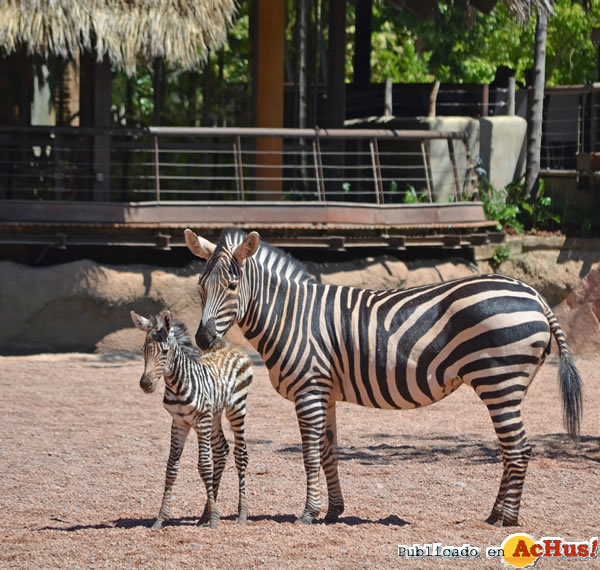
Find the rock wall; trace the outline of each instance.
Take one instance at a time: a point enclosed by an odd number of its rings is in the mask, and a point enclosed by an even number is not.
[[[600,266],[596,266],[577,286],[562,303],[555,308],[555,313],[563,329],[567,333],[567,337],[571,351],[577,354],[591,354],[598,355],[600,351]]]
[[[0,329],[0,353],[58,352],[71,351],[138,352],[142,347],[144,334],[131,326],[129,310],[148,316],[168,307],[194,333],[201,316],[197,286],[197,278],[204,263],[198,260],[181,269],[158,268],[147,266],[116,266],[100,265],[87,259],[61,265],[35,268],[10,262],[0,262],[0,315],[5,326]],[[390,257],[381,257],[340,264],[307,264],[307,270],[325,283],[335,283],[374,288],[406,287],[475,273],[475,269],[464,262],[433,263],[411,270],[402,262]],[[229,340],[251,350],[238,329],[231,332]]]
[[[0,317],[4,325],[0,331],[0,353],[58,352],[71,351],[135,352],[141,350],[144,334],[132,327],[129,315],[130,309],[146,316],[168,308],[194,332],[201,316],[197,288],[197,277],[204,263],[197,259],[184,268],[160,268],[142,265],[118,266],[101,265],[86,259],[61,265],[36,268],[5,261],[0,263]],[[478,267],[459,259],[455,260],[404,263],[393,257],[383,256],[339,263],[306,263],[307,270],[321,282],[380,289],[409,287],[452,279],[480,272],[491,272],[492,268],[483,260]],[[600,248],[568,251],[549,249],[526,251],[521,250],[502,264],[496,271],[523,280],[538,289],[553,306],[563,301],[592,269],[597,269],[600,258]],[[592,311],[582,306],[559,315],[568,338],[587,334],[584,326],[590,325],[589,335],[597,335],[595,328],[600,310]],[[230,340],[252,351],[237,328],[230,333]],[[574,341],[575,351],[589,351],[591,344]],[[600,278],[590,284],[588,288],[600,287]],[[600,292],[593,302],[595,307],[599,306]]]

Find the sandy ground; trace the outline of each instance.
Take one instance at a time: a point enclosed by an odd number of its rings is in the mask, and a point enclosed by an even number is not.
[[[525,400],[524,415],[528,434],[535,447],[527,476],[521,511],[521,527],[501,530],[484,523],[496,494],[501,471],[498,447],[486,409],[470,390],[464,387],[445,400],[429,408],[403,412],[377,411],[341,404],[338,411],[341,477],[347,509],[338,524],[295,525],[294,520],[304,504],[305,480],[293,405],[274,393],[262,364],[256,365],[247,426],[250,460],[248,481],[249,525],[240,528],[236,523],[237,479],[233,461],[229,459],[218,499],[223,518],[215,530],[195,526],[206,497],[196,469],[197,443],[191,439],[185,450],[172,508],[173,520],[161,531],[149,530],[160,506],[168,450],[170,417],[161,405],[162,389],[151,395],[142,394],[138,384],[143,364],[138,356],[74,354],[0,358],[0,386],[3,394],[0,475],[0,566],[6,568],[115,568],[296,567],[300,568],[359,567],[502,568],[502,562],[485,558],[486,546],[499,546],[511,532],[525,532],[535,537],[556,536],[579,542],[600,534],[599,476],[600,472],[600,359],[577,359],[585,385],[585,410],[581,442],[577,447],[564,435],[556,380],[557,360],[547,361]],[[470,545],[483,549],[482,558],[457,562],[438,559],[410,560],[397,557],[398,545],[417,544]],[[597,561],[577,562],[566,560],[540,560],[538,567],[598,568]],[[322,480],[323,502],[326,506],[325,484]]]

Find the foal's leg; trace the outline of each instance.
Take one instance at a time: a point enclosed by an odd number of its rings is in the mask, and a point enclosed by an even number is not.
[[[158,529],[162,528],[164,522],[169,519],[170,507],[172,493],[172,489],[178,473],[180,457],[184,447],[186,437],[189,432],[190,426],[187,424],[180,425],[173,421],[171,428],[171,441],[169,457],[167,463],[165,484],[162,502],[158,517],[152,526],[152,529]]]
[[[217,499],[221,477],[225,467],[229,449],[229,447],[223,432],[221,421],[221,414],[216,414],[213,418],[212,427],[211,442],[213,466],[213,489],[215,502]],[[209,522],[209,505],[207,500],[203,513],[198,522],[201,526]],[[199,463],[201,459],[199,454]]]
[[[328,490],[328,510],[325,520],[327,523],[336,522],[344,510],[344,504],[339,477],[338,470],[337,433],[335,408],[336,402],[330,399],[327,409],[325,435],[322,439],[321,462],[326,478]]]
[[[205,509],[206,513],[206,519],[211,528],[215,528],[220,518],[220,514],[217,509],[214,493],[213,474],[213,466],[211,458],[211,438],[212,414],[206,413],[200,419],[198,423],[195,427],[197,433],[199,449],[198,470],[201,477],[205,485],[207,496],[207,501]]]
[[[242,401],[226,408],[226,415],[231,426],[235,441],[234,448],[234,458],[238,474],[239,486],[238,509],[238,521],[241,526],[247,524],[248,510],[246,495],[246,471],[248,463],[248,456],[244,432],[245,426],[246,407],[245,398]]]

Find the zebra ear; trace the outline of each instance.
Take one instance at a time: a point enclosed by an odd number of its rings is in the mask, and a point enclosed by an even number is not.
[[[237,261],[242,265],[246,259],[253,256],[256,252],[259,246],[260,242],[260,238],[259,234],[255,230],[245,237],[242,243],[234,250],[233,254]]]
[[[133,323],[135,327],[141,330],[147,331],[152,328],[152,324],[149,320],[142,316],[134,312],[136,311],[130,311],[130,315]]]
[[[173,321],[173,317],[170,311],[166,310],[161,313],[161,317],[165,328],[167,332],[168,333],[169,333],[172,327]]]
[[[191,229],[185,229],[184,234],[186,243],[190,251],[195,255],[204,259],[209,259],[216,248],[216,245],[205,239],[196,235]]]

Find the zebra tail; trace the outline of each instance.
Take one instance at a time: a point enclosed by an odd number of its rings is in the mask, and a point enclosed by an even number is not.
[[[568,346],[565,335],[554,314],[546,305],[545,312],[552,332],[558,344],[560,361],[559,368],[559,379],[562,403],[563,405],[563,421],[566,429],[570,437],[575,441],[578,439],[580,431],[580,424],[583,410],[582,397],[582,381]]]

